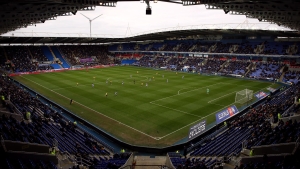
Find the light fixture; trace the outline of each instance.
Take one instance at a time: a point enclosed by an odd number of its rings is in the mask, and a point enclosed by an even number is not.
[[[75,14],[76,16],[77,10],[71,12],[74,16]]]
[[[230,11],[226,9],[224,9],[225,14],[228,14]]]

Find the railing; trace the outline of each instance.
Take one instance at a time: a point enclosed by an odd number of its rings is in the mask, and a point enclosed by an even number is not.
[[[53,145],[54,147],[58,147],[58,141],[55,139],[53,139]]]
[[[245,139],[242,143],[242,149],[245,149],[247,147],[248,143],[247,139],[246,141]]]
[[[1,136],[1,143],[3,148],[5,152],[7,151],[6,148],[4,141],[4,139],[2,135]]]
[[[64,155],[62,160],[68,159],[72,162],[75,162],[76,161],[75,158],[73,158],[71,154],[67,151],[65,151],[61,153],[63,153],[63,155]]]
[[[300,137],[298,137],[298,139],[296,141],[295,147],[292,153],[292,154],[296,154],[295,153],[297,150],[299,146],[300,142]]]
[[[283,118],[293,107],[294,109],[295,104],[291,105],[282,115]]]
[[[80,154],[79,156],[75,158],[76,165],[77,164],[83,165],[89,167],[93,164],[91,162],[85,159],[84,160]]]
[[[220,164],[224,163],[224,159],[222,159],[219,161],[217,160],[213,163],[208,166],[207,167],[207,168],[212,169],[214,169],[214,166],[217,165],[222,165]]]
[[[150,168],[150,167],[154,169],[174,169],[164,165],[127,165],[125,166],[124,166],[118,169],[131,169],[145,167]]]
[[[233,157],[234,156],[238,155],[234,152],[233,152],[229,155],[228,156],[228,160],[231,161]]]
[[[203,143],[205,140],[210,139],[214,137],[225,130],[228,129],[226,126],[223,127],[217,130],[211,134],[207,136],[198,142],[196,143],[192,146],[187,149],[188,152],[191,152],[193,149],[194,148]]]

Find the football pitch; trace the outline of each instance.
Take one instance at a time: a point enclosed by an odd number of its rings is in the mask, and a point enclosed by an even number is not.
[[[267,82],[215,76],[210,76],[170,71],[128,66],[116,66],[107,68],[69,71],[17,76],[14,79],[43,95],[96,126],[102,129],[121,140],[133,144],[138,145],[158,147],[171,145],[188,136],[189,127],[203,120],[208,124],[215,123],[215,114],[219,111],[233,104],[234,104],[236,92],[246,89],[250,89],[254,92],[265,90],[270,86],[276,89],[280,85]],[[70,99],[74,100],[74,104],[70,104]],[[235,105],[240,108],[243,105]]]

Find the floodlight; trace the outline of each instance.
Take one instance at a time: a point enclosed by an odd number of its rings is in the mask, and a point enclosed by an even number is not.
[[[151,15],[152,13],[152,12],[151,8],[147,7],[149,8],[146,8],[146,15]]]
[[[77,10],[71,12],[74,16],[75,14],[76,16]]]
[[[224,9],[225,14],[228,14],[230,11],[226,9]]]

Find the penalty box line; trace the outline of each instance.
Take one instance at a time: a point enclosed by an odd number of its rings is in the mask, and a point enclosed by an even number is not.
[[[175,111],[186,114],[200,118],[203,116],[200,116],[190,113],[180,110],[176,109],[170,107],[155,103],[157,101],[163,100],[169,98],[174,97],[179,95],[180,94],[176,94],[168,97],[162,98],[154,101],[148,102],[151,104],[161,107]],[[198,88],[188,91],[181,93],[182,94],[183,94],[197,90],[205,88],[216,85],[221,84],[219,83],[215,83],[217,84],[209,85],[204,87]],[[182,88],[184,89],[180,89],[178,92],[181,90],[186,89],[188,88]]]
[[[181,93],[182,94],[188,93],[194,91],[205,88],[216,85],[221,84],[223,83],[217,83],[215,84],[209,85],[204,87],[198,88],[191,90]],[[178,96],[178,94],[174,94],[176,95],[173,95],[159,99],[149,102],[152,103],[162,100],[177,96]],[[186,89],[188,88],[184,88],[177,91],[180,92],[180,90]]]
[[[175,111],[186,114],[200,118],[203,116],[200,116],[190,113],[180,110],[176,109],[170,107],[155,103],[157,101],[162,100],[176,96],[178,96],[178,94],[173,95],[168,97],[162,98],[154,101],[148,102],[151,104],[161,107]],[[216,83],[216,84],[211,85],[200,88],[199,88],[185,92],[181,93],[182,94],[190,92],[204,88],[206,88],[210,86],[213,86],[218,84],[220,83]],[[184,90],[182,89],[181,88],[178,92],[181,90]],[[187,88],[183,88],[185,89]]]
[[[158,140],[162,139],[178,131],[182,130],[182,129],[187,127],[205,118],[213,114],[214,114],[219,111],[224,109],[225,108],[230,106],[231,105],[233,104],[228,104],[230,105],[225,106],[218,110],[205,116],[200,118],[201,119],[198,119],[195,121],[180,128],[170,133],[165,135],[166,136],[159,137]]]
[[[162,139],[178,131],[182,130],[182,129],[187,127],[205,118],[222,110],[225,108],[226,108],[232,105],[233,103],[234,105],[234,102],[230,104],[226,106],[225,106],[220,109],[205,116],[195,121],[180,128],[170,133],[165,135],[166,136],[159,137],[158,140]],[[273,85],[273,84],[270,85],[266,87],[267,88]],[[259,89],[258,91],[254,91],[256,92],[260,91]]]
[[[117,120],[110,117],[99,112],[84,105],[76,101],[73,102],[75,102],[79,105],[88,109],[94,112],[104,116],[105,117],[114,121],[118,122],[118,123],[123,125],[127,127],[144,135],[156,140],[159,140],[159,138],[155,137],[152,136],[143,132],[132,127]],[[54,93],[61,96],[62,97],[66,98],[66,99],[70,100],[71,99],[67,97],[50,89],[30,79],[26,78],[22,76],[21,77],[34,83]]]

